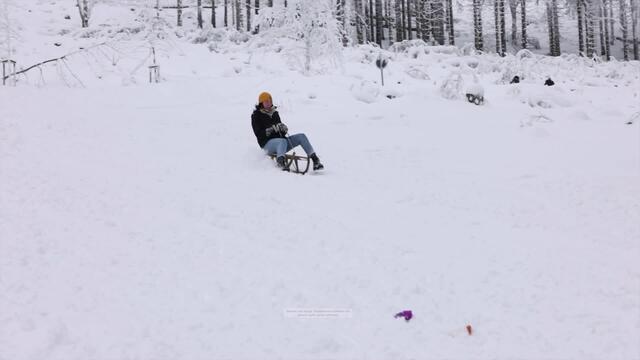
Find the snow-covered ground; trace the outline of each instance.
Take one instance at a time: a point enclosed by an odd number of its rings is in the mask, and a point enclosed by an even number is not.
[[[639,62],[595,64],[573,56],[551,59],[524,53],[502,59],[488,55],[463,55],[449,48],[414,46],[383,54],[391,59],[382,88],[373,62],[380,51],[367,47],[345,51],[340,68],[305,77],[290,63],[291,53],[249,43],[213,49],[179,40],[161,52],[162,83],[146,84],[146,63],[136,72],[145,43],[137,39],[104,53],[119,56],[117,67],[82,55],[22,81],[15,87],[0,87],[0,360],[45,359],[640,359],[640,119],[631,120],[640,110],[640,66]],[[306,132],[324,163],[327,171],[302,176],[280,172],[258,147],[250,125],[250,114],[260,91],[270,91],[290,132]],[[285,316],[286,309],[350,309],[351,317],[304,319]],[[477,107],[461,98],[467,88],[484,92],[485,104]],[[411,309],[415,317],[409,322],[392,317],[396,312]],[[87,46],[91,39],[68,36],[63,41]],[[42,34],[27,41],[49,41],[51,34]],[[524,77],[520,84],[508,85],[513,74]],[[557,83],[552,88],[541,85],[548,75]]]

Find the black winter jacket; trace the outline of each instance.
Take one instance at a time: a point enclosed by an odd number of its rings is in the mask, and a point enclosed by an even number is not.
[[[259,145],[262,149],[270,139],[277,138],[284,138],[284,136],[276,132],[267,137],[266,132],[267,128],[281,122],[278,112],[275,110],[271,116],[260,111],[260,110],[257,106],[251,116],[253,130]]]

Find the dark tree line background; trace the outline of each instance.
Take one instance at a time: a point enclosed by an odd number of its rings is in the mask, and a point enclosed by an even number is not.
[[[485,35],[495,34],[495,52],[503,57],[507,52],[539,46],[536,41],[530,41],[527,32],[528,14],[533,7],[544,7],[549,44],[549,55],[557,56],[561,55],[561,39],[565,39],[577,29],[578,50],[580,55],[588,57],[599,56],[608,60],[611,56],[611,46],[620,41],[624,60],[640,60],[638,30],[640,19],[640,0],[456,0],[457,8],[464,6],[471,7],[474,45],[478,51],[493,51],[485,47]],[[456,33],[453,0],[331,0],[336,19],[343,29],[341,39],[343,45],[373,43],[383,46],[406,40],[420,39],[430,44],[456,45]],[[196,7],[198,27],[204,26],[203,8],[211,11],[210,24],[216,28],[216,12],[222,11],[223,27],[232,27],[240,31],[259,32],[259,28],[251,23],[263,8],[289,5],[287,0],[155,0],[158,7],[166,9],[177,9],[177,26],[183,26],[183,9]],[[88,26],[87,0],[77,0],[81,15],[83,28]],[[510,12],[511,34],[507,37],[506,20],[506,8]],[[561,12],[567,18],[574,18],[576,23],[559,22]],[[490,13],[494,19],[482,19]]]

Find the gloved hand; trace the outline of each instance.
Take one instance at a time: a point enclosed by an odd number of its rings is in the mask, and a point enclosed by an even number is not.
[[[265,132],[267,137],[271,137],[273,134],[279,132],[279,130],[278,125],[280,124],[276,124],[272,126],[268,128],[267,128]]]
[[[277,124],[276,124],[278,131],[279,132],[283,135],[286,135],[288,132],[288,127],[283,123],[279,123]]]

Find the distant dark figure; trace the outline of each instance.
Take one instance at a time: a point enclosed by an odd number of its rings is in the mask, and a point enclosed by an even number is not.
[[[520,80],[519,76],[515,75],[517,76],[514,76],[512,80],[511,79],[510,84],[516,84],[520,82]]]
[[[552,86],[556,84],[554,82],[551,78],[547,78],[547,79],[544,84],[546,86]]]

